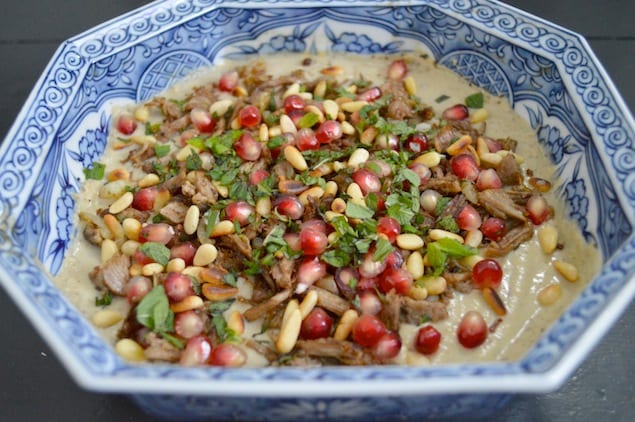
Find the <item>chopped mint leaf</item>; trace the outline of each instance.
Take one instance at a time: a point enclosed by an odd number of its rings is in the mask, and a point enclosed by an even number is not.
[[[98,162],[94,162],[90,168],[84,168],[83,171],[86,178],[87,179],[99,180],[103,179],[105,171],[105,165]]]
[[[154,242],[146,242],[139,246],[139,250],[154,261],[164,266],[168,263],[170,255],[170,250],[164,245],[160,243]]]
[[[482,93],[478,92],[469,96],[465,99],[465,103],[467,107],[472,108],[479,109],[477,108],[482,108],[484,104],[484,98]]]
[[[348,201],[347,203],[345,212],[346,216],[350,218],[365,219],[373,217],[374,211],[368,207],[361,205]]]

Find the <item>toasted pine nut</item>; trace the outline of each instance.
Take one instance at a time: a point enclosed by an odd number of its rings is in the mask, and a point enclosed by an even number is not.
[[[575,266],[565,261],[555,260],[553,264],[555,268],[567,281],[572,282],[576,282],[579,278],[579,272]]]
[[[212,263],[216,259],[218,255],[218,251],[214,245],[210,243],[206,243],[201,245],[197,250],[193,259],[193,264],[196,266],[200,266],[204,267]]]
[[[212,116],[220,117],[226,114],[233,105],[233,99],[225,99],[214,102],[209,108],[209,111]]]
[[[147,107],[143,106],[137,107],[134,113],[134,118],[138,121],[142,123],[143,123],[147,122],[150,116],[150,111]]]
[[[358,111],[365,106],[369,104],[367,101],[360,100],[358,101],[351,101],[340,104],[340,109],[346,112],[351,113]]]
[[[277,351],[282,354],[290,352],[296,344],[300,331],[302,320],[301,314],[299,309],[294,309],[289,315],[287,319],[283,321],[276,344]]]
[[[446,290],[447,286],[447,282],[445,278],[441,276],[430,276],[428,277],[424,277],[419,280],[427,290],[428,295],[438,295],[442,293]]]
[[[138,185],[140,188],[151,187],[149,186],[154,186],[160,183],[160,178],[157,174],[151,173],[147,174],[143,177],[143,178],[139,180]]]
[[[168,261],[168,262],[165,269],[166,272],[181,272],[185,269],[186,265],[185,261],[181,258],[175,258]]]
[[[544,253],[549,254],[553,253],[557,247],[558,241],[558,232],[555,226],[548,224],[550,225],[544,225],[539,229],[537,234],[539,243]]]
[[[150,263],[143,265],[141,273],[145,276],[150,276],[162,273],[164,271],[164,267],[161,264],[152,262],[154,263]]]
[[[110,182],[120,180],[129,180],[130,176],[130,172],[125,169],[121,168],[117,168],[109,172],[107,176],[107,180]]]
[[[232,310],[229,314],[227,318],[227,327],[232,330],[236,334],[241,336],[244,332],[245,328],[245,324],[243,316],[241,312],[237,310]]]
[[[332,181],[328,181],[325,186],[324,189],[324,193],[325,195],[334,196],[337,194],[338,190],[338,186],[336,182]]]
[[[333,212],[340,213],[344,213],[346,209],[346,203],[343,199],[338,197],[333,200],[331,204],[331,209]]]
[[[186,297],[180,301],[171,304],[170,308],[173,312],[178,313],[196,309],[203,307],[204,303],[203,299],[197,295],[191,295]]]
[[[313,93],[315,97],[322,98],[325,96],[327,88],[327,84],[325,80],[320,80],[316,85]]]
[[[481,162],[484,167],[494,168],[499,166],[502,160],[502,156],[496,153],[489,153],[489,152],[483,154],[479,156]]]
[[[369,145],[369,146],[373,144],[379,133],[378,129],[374,126],[370,126],[364,130],[360,136],[360,143],[364,144],[365,145]]]
[[[465,151],[468,146],[472,144],[472,137],[469,135],[464,135],[450,145],[446,150],[447,153],[452,156],[457,155]]]
[[[480,230],[476,229],[477,230],[472,230],[467,232],[464,240],[465,241],[465,245],[470,246],[475,248],[479,247],[483,239],[483,234]]]
[[[117,219],[117,218],[110,214],[106,214],[103,218],[104,223],[112,235],[115,240],[124,238],[124,233],[123,228],[121,224]]]
[[[118,245],[113,240],[109,239],[104,239],[101,244],[101,263],[103,264],[107,262],[119,253]]]
[[[132,135],[130,138],[131,141],[138,144],[143,145],[151,145],[156,143],[157,141],[155,136],[151,135]]]
[[[235,228],[233,222],[229,220],[222,220],[212,227],[210,234],[210,237],[217,237],[226,235],[231,234],[235,232]]]
[[[404,233],[397,236],[396,241],[397,244],[400,248],[413,251],[422,248],[424,245],[424,240],[419,236],[415,234],[411,233]]]
[[[302,319],[306,318],[308,314],[312,311],[316,304],[317,304],[318,296],[317,292],[313,290],[309,290],[302,301],[299,305],[299,309],[302,317]]]
[[[413,160],[414,163],[422,164],[429,168],[435,167],[439,165],[441,160],[442,155],[435,151],[430,151],[420,155]]]
[[[410,75],[403,79],[404,90],[405,89],[407,93],[413,96],[416,95],[417,91],[416,83],[414,79],[411,75]]]
[[[502,316],[506,315],[507,311],[503,301],[495,290],[489,287],[484,287],[482,290],[482,294],[485,301],[489,306],[497,315]]]
[[[336,340],[343,341],[347,339],[350,334],[353,326],[355,322],[359,317],[358,313],[353,309],[347,309],[342,315],[334,333],[332,337]]]
[[[470,119],[471,123],[475,124],[480,123],[486,120],[489,116],[489,112],[485,108],[481,108],[481,109],[476,110],[472,115]]]
[[[125,338],[118,341],[115,345],[115,350],[120,357],[129,362],[142,362],[146,360],[143,347],[133,340]]]
[[[182,274],[195,277],[198,277],[201,272],[203,269],[203,267],[197,266],[189,266],[187,267],[181,271]]]
[[[125,218],[122,222],[122,227],[125,235],[128,239],[137,241],[138,239],[141,228],[141,222],[133,218]]]
[[[327,75],[335,77],[340,75],[343,73],[343,69],[339,66],[331,66],[321,69],[321,73],[325,75]]]
[[[346,192],[351,198],[356,199],[363,199],[364,197],[363,193],[360,186],[357,183],[353,182],[347,186]]]
[[[126,255],[127,256],[133,256],[141,244],[137,241],[133,240],[125,240],[121,245],[120,249],[122,254]]]
[[[299,195],[298,194],[298,199],[305,207],[309,202],[308,198],[311,197],[318,199],[322,198],[324,195],[324,189],[323,189],[319,186],[314,186],[306,190]]]
[[[299,83],[295,82],[294,82],[287,88],[282,97],[283,99],[291,95],[299,94],[300,92],[300,87]]]
[[[560,284],[552,284],[542,289],[538,294],[537,297],[538,302],[543,306],[548,306],[553,304],[558,301],[562,293]]]
[[[109,309],[104,309],[96,312],[91,318],[92,323],[99,328],[107,328],[112,326],[116,324],[121,321],[124,317],[121,313],[115,310]]]
[[[485,139],[481,137],[478,137],[477,139],[476,146],[477,144],[476,149],[479,156],[481,156],[484,154],[490,153],[490,152],[489,148]]]
[[[296,147],[291,145],[286,145],[283,152],[285,158],[296,170],[300,171],[304,171],[308,169],[308,166],[304,157],[301,153]]]
[[[190,235],[196,232],[199,223],[200,215],[200,210],[197,205],[191,205],[188,209],[184,218],[183,228],[186,234]]]
[[[267,197],[262,197],[257,200],[255,209],[258,214],[262,216],[266,216],[270,215],[272,207],[271,197],[265,196]]]
[[[410,297],[417,300],[425,300],[428,295],[427,289],[425,287],[414,284],[413,284],[409,290],[407,294]]]
[[[132,263],[130,267],[129,268],[129,274],[131,277],[135,276],[142,275],[142,267],[144,266],[139,263]]]
[[[341,129],[343,134],[346,135],[354,135],[356,131],[354,127],[347,121],[346,120],[341,123]]]
[[[132,192],[126,192],[111,204],[109,208],[109,214],[117,214],[123,211],[128,208],[132,204],[134,197]]]
[[[433,229],[429,231],[428,236],[433,240],[439,240],[445,238],[453,239],[457,241],[462,244],[464,243],[464,238],[459,235],[445,230],[439,229]]]
[[[406,268],[412,276],[416,279],[422,277],[424,274],[423,255],[417,250],[413,251],[408,257],[406,261]]]
[[[297,134],[297,129],[294,123],[288,115],[284,114],[283,113],[280,117],[279,121],[280,127],[283,133],[286,133]]]
[[[356,168],[368,161],[370,154],[368,150],[364,148],[356,148],[351,154],[347,163],[348,167]]]

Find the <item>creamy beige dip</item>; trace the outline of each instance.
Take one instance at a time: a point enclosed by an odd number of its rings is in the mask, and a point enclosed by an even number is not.
[[[535,235],[533,239],[499,261],[503,265],[504,276],[502,284],[498,291],[507,308],[507,314],[484,344],[474,349],[466,349],[459,344],[456,335],[456,327],[463,314],[470,310],[478,310],[491,325],[498,318],[483,299],[479,289],[466,294],[456,292],[448,308],[450,317],[433,325],[442,333],[441,346],[435,354],[407,360],[411,364],[468,362],[481,361],[508,361],[520,358],[575,298],[601,267],[601,257],[596,248],[586,243],[576,225],[567,219],[564,203],[552,194],[547,194],[547,199],[555,209],[555,218],[547,222],[556,226],[563,248],[550,255],[542,252]],[[551,180],[555,191],[559,182],[552,179],[554,168],[547,160],[547,156],[527,122],[513,111],[506,100],[486,94],[484,107],[489,113],[486,133],[493,138],[510,137],[518,141],[517,153],[525,159],[524,167],[533,169],[536,176]],[[81,231],[68,249],[63,266],[55,278],[57,285],[82,313],[90,317],[101,308],[95,306],[95,297],[99,295],[88,278],[88,272],[99,263],[99,249],[84,241]],[[439,114],[444,109],[456,103],[462,103],[466,97],[479,91],[459,76],[427,59],[413,56],[408,59],[409,74],[415,77],[418,95]],[[285,75],[292,69],[302,67],[309,77],[318,77],[320,69],[333,65],[342,67],[344,73],[337,79],[356,79],[361,75],[370,80],[384,80],[387,65],[393,59],[385,56],[369,57],[324,55],[311,57],[313,64],[307,68],[300,65],[305,56],[277,56],[266,59],[268,71],[274,75]],[[235,67],[235,63],[225,63],[217,67],[201,71],[161,95],[171,98],[182,98],[189,88],[217,79],[227,68]],[[88,180],[77,198],[77,211],[92,211],[107,204],[98,195],[101,182]],[[560,283],[563,295],[555,304],[545,307],[538,304],[537,295],[540,290],[553,283]],[[581,278],[575,283],[567,282],[557,273],[552,264],[555,259],[566,261],[576,266]],[[405,364],[407,349],[412,349],[413,339],[418,327],[402,325],[400,333],[403,341],[402,351],[394,362]],[[106,164],[106,170],[119,167],[126,152],[109,150],[100,161]],[[116,298],[110,308],[126,314],[129,306],[125,299]],[[102,330],[105,337],[113,344],[120,324]],[[256,367],[267,362],[250,350],[248,364]],[[260,332],[260,323],[249,324],[244,337]],[[249,284],[241,283],[243,294],[249,298]],[[443,102],[435,102],[440,96],[448,96]],[[133,180],[142,176],[133,173]]]

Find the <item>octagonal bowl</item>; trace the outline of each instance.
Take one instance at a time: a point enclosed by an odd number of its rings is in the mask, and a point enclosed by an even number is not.
[[[635,291],[634,236],[635,185],[634,120],[585,41],[578,35],[500,3],[483,0],[360,1],[296,1],[161,0],[70,39],[61,46],[43,74],[2,145],[0,153],[0,278],[4,287],[57,354],[77,382],[89,390],[131,394],[144,409],[156,415],[183,420],[207,419],[288,420],[310,417],[341,420],[365,420],[488,414],[503,406],[513,393],[551,391],[561,385],[630,302]],[[294,368],[184,368],[166,365],[135,365],[124,362],[52,283],[50,274],[57,273],[75,231],[73,215],[74,198],[83,178],[82,168],[99,159],[105,148],[112,108],[148,99],[196,69],[229,58],[241,58],[279,52],[315,52],[336,51],[354,54],[424,52],[481,88],[507,99],[535,130],[564,182],[558,192],[568,205],[568,212],[588,241],[597,244],[605,265],[583,292],[522,358],[513,362],[416,367]]]

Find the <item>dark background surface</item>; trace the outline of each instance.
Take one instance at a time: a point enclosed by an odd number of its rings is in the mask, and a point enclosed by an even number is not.
[[[0,291],[0,421],[152,421],[124,396],[91,393],[80,389],[61,366],[58,360],[1,288]],[[61,42],[97,24],[147,3],[139,0],[66,0],[62,2],[51,0],[20,0],[3,3],[0,13],[0,141],[4,138],[19,110],[43,69]],[[491,420],[535,421],[568,420],[584,421],[597,420],[628,421],[635,420],[635,360],[633,342],[635,327],[635,306],[631,305],[625,313],[563,388],[557,392],[541,396],[526,395],[514,397],[508,407]],[[612,78],[631,111],[635,102],[635,0],[509,0],[508,3],[584,35]]]

